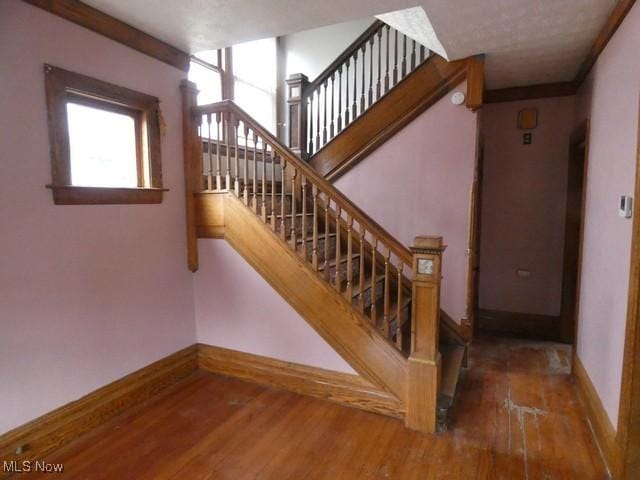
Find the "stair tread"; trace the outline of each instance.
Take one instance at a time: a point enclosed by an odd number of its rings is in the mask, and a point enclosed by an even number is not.
[[[312,242],[313,240],[313,235],[310,235],[303,239],[304,238],[298,238],[296,243],[300,244],[304,242],[302,241]],[[316,236],[318,240],[324,240],[325,236],[325,233],[320,233]],[[336,237],[336,233],[329,233],[329,238],[334,238]]]
[[[356,301],[360,294],[359,287],[360,283],[359,280],[359,276],[354,276],[353,281],[353,299]],[[364,292],[368,291],[371,287],[372,280],[370,272],[369,274],[365,274],[364,287]],[[375,282],[377,283],[384,280],[384,274],[377,274]]]
[[[452,344],[440,344],[441,362],[441,379],[439,397],[438,403],[440,408],[449,408],[452,404],[459,376],[463,361],[465,350],[464,346]]]
[[[328,264],[329,268],[337,266],[336,265],[336,260],[334,257],[333,259],[328,261]],[[348,259],[348,255],[342,255],[340,258],[339,262],[342,263],[346,263]],[[360,257],[360,253],[355,253],[351,255],[352,260],[356,260]],[[323,264],[319,266],[318,270],[320,271],[324,271],[325,265]]]

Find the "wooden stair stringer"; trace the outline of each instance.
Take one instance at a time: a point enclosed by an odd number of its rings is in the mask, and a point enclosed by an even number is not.
[[[396,397],[402,409],[406,403],[406,385],[408,361],[392,344],[381,336],[364,315],[360,314],[346,299],[315,272],[264,223],[234,195],[230,194],[200,197],[200,202],[224,200],[224,238],[307,322],[356,372],[374,385]]]

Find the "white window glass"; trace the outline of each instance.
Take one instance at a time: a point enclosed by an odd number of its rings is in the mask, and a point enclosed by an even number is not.
[[[199,91],[197,101],[198,105],[203,105],[218,102],[222,100],[221,85],[221,79],[219,73],[195,62],[191,62],[188,75],[188,79],[196,84]],[[204,59],[208,52],[202,52],[198,56]],[[216,51],[211,52],[216,53]]]
[[[275,37],[241,44],[233,46],[233,68],[235,80],[234,90],[235,102],[272,133],[276,133],[276,73],[277,69],[276,46]]]
[[[128,115],[74,103],[68,101],[67,111],[70,147],[71,179],[73,185],[82,186],[115,187],[138,187],[136,135],[134,118]]]

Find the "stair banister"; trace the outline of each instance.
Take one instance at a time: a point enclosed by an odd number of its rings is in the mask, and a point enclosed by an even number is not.
[[[357,223],[366,226],[367,231],[378,239],[385,247],[390,248],[393,255],[408,265],[412,265],[412,255],[408,248],[401,243],[376,222],[306,163],[299,158],[292,150],[284,145],[270,132],[263,127],[246,112],[230,99],[215,103],[192,107],[192,114],[197,118],[207,114],[230,111],[238,118],[242,120],[260,137],[269,143],[276,151],[277,155],[285,159],[287,164],[295,167],[296,171],[303,174],[312,185],[317,185],[320,191],[326,195],[339,206],[344,214],[352,216]]]
[[[447,246],[443,246],[442,237],[415,237],[414,244],[411,248],[413,259],[411,337],[411,349],[409,359],[408,378],[407,411],[405,422],[408,427],[416,430],[433,432],[436,428],[436,405],[439,386],[439,375],[441,359],[438,349],[439,339],[440,295],[442,254]]]

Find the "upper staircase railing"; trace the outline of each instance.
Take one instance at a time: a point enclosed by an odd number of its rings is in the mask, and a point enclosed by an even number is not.
[[[311,83],[304,74],[294,74],[288,79],[289,145],[295,153],[305,159],[317,152],[428,58],[430,51],[412,39],[381,21],[377,20],[366,30]]]

